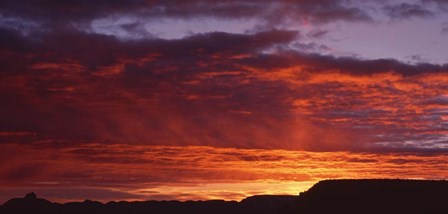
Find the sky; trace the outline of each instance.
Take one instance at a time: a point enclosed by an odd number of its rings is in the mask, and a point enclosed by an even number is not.
[[[298,194],[322,179],[361,178],[448,179],[448,15],[448,0],[364,0],[232,0],[228,1],[202,0],[133,0],[129,1],[45,0],[41,1],[5,0],[0,3],[0,204],[12,197],[20,197],[33,190],[41,197],[60,202],[89,199],[102,201],[119,200],[202,200],[213,199],[240,200],[248,196],[262,194]]]

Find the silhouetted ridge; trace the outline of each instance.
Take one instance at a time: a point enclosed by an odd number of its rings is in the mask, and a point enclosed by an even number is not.
[[[407,213],[448,213],[448,181],[442,181],[406,180],[381,180],[375,179],[373,180],[329,180],[319,182],[307,191],[300,194],[298,202],[294,207],[294,211],[305,213]]]
[[[13,198],[0,207],[0,214],[34,214],[38,213],[53,214],[87,214],[91,213],[120,214],[148,214],[152,213],[175,214],[187,214],[191,213],[200,214],[289,214],[345,213],[368,214],[372,213],[415,214],[429,213],[434,214],[448,214],[448,181],[397,180],[329,180],[319,182],[307,191],[298,196],[264,195],[248,197],[240,202],[219,200],[201,201],[191,201],[181,202],[177,201],[115,202],[104,203],[88,200],[81,202],[72,202],[63,204],[55,203],[39,198],[33,193],[29,193],[23,198]]]
[[[48,213],[53,211],[56,207],[56,205],[44,199],[40,198],[39,199],[33,191],[32,193],[28,193],[24,198],[15,198],[11,199],[5,203],[0,207],[0,213]]]
[[[33,192],[29,193],[23,198],[30,200],[37,199],[37,195]]]
[[[256,195],[258,196],[253,196],[243,199],[240,203],[240,207],[245,211],[249,213],[257,213],[261,212],[266,213],[284,213],[286,208],[297,200],[298,196],[284,195]]]

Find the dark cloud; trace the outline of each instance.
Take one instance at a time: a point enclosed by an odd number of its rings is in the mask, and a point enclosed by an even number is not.
[[[42,2],[24,1],[9,1],[3,1],[0,5],[0,12],[3,16],[10,17],[20,17],[30,21],[35,21],[40,23],[49,27],[58,26],[66,26],[83,24],[87,24],[95,19],[107,17],[115,17],[119,16],[126,17],[143,17],[147,19],[182,18],[214,17],[224,19],[242,19],[253,18],[258,19],[260,23],[282,24],[280,21],[300,19],[308,22],[319,23],[323,23],[332,22],[340,20],[345,21],[369,21],[373,19],[362,9],[347,1],[339,0],[334,1],[326,0],[313,1],[307,0],[288,1],[284,0],[280,1],[264,0],[255,2],[246,0],[242,1],[238,1],[234,0],[225,2],[213,0],[214,1],[196,0],[182,1],[178,0],[164,1],[145,1],[141,0],[123,1],[97,1],[94,4],[88,1],[59,1],[47,0]]]
[[[359,74],[370,74],[386,72],[396,72],[403,75],[413,75],[426,73],[433,72],[446,72],[448,69],[448,65],[436,65],[428,63],[422,63],[415,65],[406,64],[396,60],[392,59],[383,59],[369,60],[359,59],[347,57],[341,57],[337,58],[330,56],[305,56],[303,60],[309,60],[309,64],[313,65],[314,67],[319,68],[323,70],[328,69],[338,69],[342,72],[349,72],[356,75]]]
[[[432,0],[426,1],[420,0],[423,2],[433,2],[441,4],[448,4],[448,2],[445,0]]]
[[[97,1],[93,3],[89,1],[76,1],[72,0],[61,2],[62,1],[47,0],[40,2],[29,1],[23,0],[25,1],[3,1],[0,3],[1,13],[6,16],[22,16],[31,19],[49,21],[61,21],[63,22],[68,21],[87,20],[104,15],[109,15],[118,12],[123,12],[136,10],[139,6],[142,8],[149,7],[154,4],[149,1],[140,0],[124,1]]]
[[[288,94],[289,89],[281,83],[253,80],[246,83],[238,83],[245,80],[245,76],[224,74],[219,73],[237,69],[228,58],[249,54],[255,54],[273,46],[287,43],[296,37],[296,32],[274,30],[269,32],[262,32],[252,35],[243,35],[223,33],[199,34],[179,40],[151,40],[127,43],[108,36],[63,31],[53,34],[45,34],[31,43],[36,49],[29,61],[15,64],[26,65],[24,70],[5,76],[4,81],[21,81],[10,85],[4,84],[2,99],[7,103],[0,116],[8,123],[3,123],[2,130],[11,132],[28,130],[37,132],[37,137],[64,140],[115,142],[121,141],[172,144],[202,144],[226,146],[231,145],[241,147],[275,147],[274,143],[263,145],[264,139],[273,142],[274,138],[270,133],[284,130],[279,126],[288,114],[287,98],[276,94]],[[122,64],[117,74],[102,76],[100,72],[108,69],[103,66],[115,66],[120,60],[129,61]],[[236,129],[230,128],[223,134],[222,128],[237,121],[245,125],[247,129]],[[208,80],[198,84],[181,84],[198,78],[202,75],[211,75]],[[141,63],[133,57],[142,59],[151,54],[157,55],[154,59]],[[254,127],[256,118],[265,122]],[[285,144],[294,140],[285,135]],[[290,120],[290,128],[294,128],[296,122]],[[88,91],[102,91],[98,95]],[[142,108],[143,105],[151,105],[149,109]],[[247,113],[259,116],[243,116]],[[146,121],[138,118],[151,118]]]
[[[283,66],[302,65],[311,70],[318,71],[334,70],[335,69],[343,73],[349,73],[355,75],[370,75],[380,73],[395,72],[404,75],[414,75],[428,73],[433,73],[446,72],[448,69],[448,65],[439,65],[427,63],[422,63],[414,65],[404,63],[394,59],[376,59],[372,60],[368,59],[362,59],[350,57],[336,57],[328,55],[323,55],[312,53],[305,54],[305,53],[290,51],[285,52],[270,56],[266,59],[267,56],[258,56],[255,58],[248,59],[247,63],[251,63],[256,67],[261,66],[259,67]],[[298,47],[306,49],[308,46],[303,44]],[[314,45],[310,47],[315,47]]]
[[[61,142],[121,142],[172,145],[206,145],[223,147],[305,149],[310,150],[354,150],[368,147],[372,141],[370,137],[371,131],[357,132],[357,126],[335,125],[328,121],[348,119],[362,127],[368,127],[365,121],[385,115],[390,112],[366,108],[361,110],[351,108],[368,104],[368,100],[358,99],[364,94],[359,90],[354,90],[336,79],[325,84],[307,83],[316,75],[323,74],[346,75],[356,78],[391,73],[408,78],[421,75],[445,73],[448,65],[421,64],[411,65],[391,59],[368,60],[346,57],[333,57],[314,53],[327,47],[314,43],[301,43],[299,32],[280,30],[263,31],[250,34],[237,34],[218,32],[196,34],[179,39],[163,39],[121,40],[116,37],[86,32],[70,28],[62,27],[47,31],[38,31],[25,36],[15,29],[2,29],[1,55],[5,66],[2,72],[0,97],[3,102],[0,116],[4,122],[0,126],[0,131],[11,133],[36,133],[30,136],[2,136],[2,142],[26,142],[32,140],[53,140]],[[297,113],[296,100],[306,100],[307,108],[313,106],[312,115]],[[398,95],[398,90],[391,86],[382,90]],[[281,74],[282,69],[301,67],[287,73]],[[377,123],[368,126],[380,128]]]
[[[91,34],[71,29],[64,28],[32,35],[26,37],[22,36],[17,32],[12,30],[3,29],[2,37],[2,41],[9,41],[2,44],[2,49],[32,53],[44,55],[47,59],[41,58],[40,61],[49,60],[57,60],[57,57],[79,60],[85,65],[92,68],[103,65],[112,64],[117,60],[120,55],[125,55],[128,57],[140,57],[152,54],[166,56],[170,58],[184,58],[202,56],[207,57],[213,54],[229,55],[236,54],[251,53],[263,50],[277,44],[287,44],[296,38],[298,34],[296,31],[273,30],[254,34],[235,34],[220,32],[193,35],[182,39],[173,40],[155,39],[149,39],[145,40],[124,42],[119,40],[115,37],[98,34]]]
[[[292,1],[288,0],[275,1],[271,0],[251,1],[247,0],[218,1],[193,0],[183,1],[179,0],[161,1],[145,1],[141,0],[123,1],[98,1],[94,3],[87,1],[62,1],[46,0],[42,2],[26,1],[16,1],[9,0],[0,2],[0,26],[17,29],[26,34],[35,31],[49,30],[62,27],[80,29],[92,32],[92,24],[95,20],[119,26],[121,32],[126,34],[129,39],[142,39],[156,36],[144,28],[144,24],[152,22],[158,23],[162,20],[171,19],[193,19],[213,18],[221,20],[253,20],[260,29],[268,29],[284,27],[297,22],[319,24],[332,23],[341,21],[354,22],[372,22],[377,19],[369,14],[371,9],[365,5],[357,2],[342,0],[296,0]],[[393,5],[387,5],[382,1],[373,0],[388,16],[397,19],[404,19],[412,17],[424,17],[435,16],[434,12],[426,8],[426,3],[417,4],[404,3]],[[323,31],[311,33],[315,36],[322,36]],[[435,1],[440,5],[444,5],[444,1]],[[120,20],[128,20],[124,23],[118,22]]]
[[[307,53],[324,53],[331,49],[330,47],[320,44],[314,42],[306,43],[296,42],[291,45],[298,49],[302,52]]]
[[[430,17],[435,15],[433,11],[430,10],[425,8],[424,5],[414,4],[405,3],[401,3],[401,4],[389,6],[386,6],[383,8],[387,14],[391,17],[395,19],[407,19],[413,17]]]
[[[438,97],[431,98],[426,101],[425,104],[431,104],[444,105],[448,105],[448,97],[446,96],[436,96]]]
[[[442,33],[448,33],[448,27],[444,27],[443,29],[442,27]]]
[[[375,159],[361,158],[350,158],[345,161],[349,162],[362,163],[376,163],[380,161]]]
[[[440,10],[444,11],[448,10],[448,2],[445,0],[421,0],[419,1],[423,4],[429,4],[433,3],[437,5]]]
[[[326,36],[329,32],[328,30],[319,29],[315,29],[307,33],[307,36],[313,38],[321,38]]]
[[[448,23],[446,22],[442,24],[441,34],[442,33],[443,34],[448,33]]]

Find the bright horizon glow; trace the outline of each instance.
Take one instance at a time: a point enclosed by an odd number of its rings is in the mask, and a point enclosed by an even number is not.
[[[212,199],[241,200],[248,196],[265,194],[296,195],[306,190],[318,181],[328,179],[367,179],[371,178],[408,179],[448,179],[446,168],[448,160],[445,154],[428,156],[412,153],[386,153],[382,154],[345,152],[318,152],[254,149],[219,148],[199,146],[177,147],[135,145],[131,147],[125,144],[102,145],[98,144],[87,144],[82,146],[68,147],[55,156],[56,149],[47,144],[30,146],[20,146],[21,155],[28,158],[20,161],[21,166],[40,161],[40,169],[52,173],[29,179],[4,183],[3,190],[19,197],[30,191],[34,191],[41,197],[60,202],[77,201],[86,199],[103,201],[118,200],[208,200]],[[16,151],[20,145],[7,143],[4,147],[6,153]],[[5,202],[8,198],[2,195],[0,202]],[[111,196],[98,194],[109,191]],[[45,160],[53,154],[53,161]],[[84,188],[84,192],[76,191]]]

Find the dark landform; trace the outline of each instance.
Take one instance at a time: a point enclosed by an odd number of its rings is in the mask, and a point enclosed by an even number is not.
[[[83,202],[55,203],[37,197],[34,193],[30,193],[23,198],[10,199],[0,207],[1,214],[100,214],[225,214],[286,214],[349,213],[382,213],[407,214],[411,213],[426,214],[448,214],[448,180],[435,181],[429,180],[401,180],[373,179],[371,180],[328,180],[319,182],[307,191],[297,196],[265,195],[248,197],[240,202],[219,200],[201,201],[188,201],[184,202],[174,201],[109,202],[104,203],[88,200]]]

